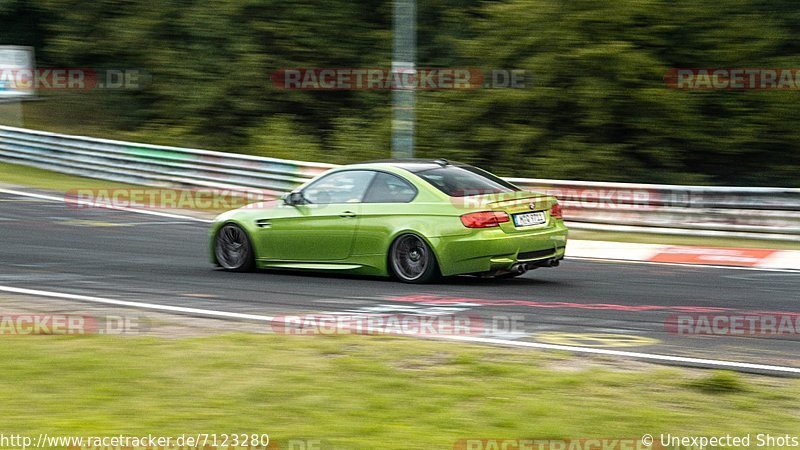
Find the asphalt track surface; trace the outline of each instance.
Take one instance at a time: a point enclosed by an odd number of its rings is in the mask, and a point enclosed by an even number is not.
[[[507,334],[500,330],[490,336],[518,342],[539,342],[800,368],[800,336],[763,337],[678,335],[664,324],[674,315],[701,313],[728,315],[764,313],[800,314],[800,273],[577,260],[566,260],[560,268],[534,270],[517,279],[499,281],[456,276],[431,285],[407,285],[385,279],[291,272],[228,273],[215,268],[207,259],[207,223],[103,209],[77,209],[60,202],[0,193],[0,286],[40,290],[176,306],[252,314],[274,315],[321,312],[450,314],[479,315],[487,321],[497,319],[502,328],[505,319],[513,319],[523,327]],[[0,298],[14,294],[0,292]]]

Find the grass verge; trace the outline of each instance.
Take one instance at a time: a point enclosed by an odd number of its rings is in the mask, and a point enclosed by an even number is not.
[[[0,162],[0,182],[41,189],[51,190],[62,193],[75,189],[83,188],[90,189],[123,189],[142,188],[142,186],[127,184],[104,180],[69,175],[22,165]]]
[[[154,204],[156,209],[162,209],[166,212],[186,212],[195,211],[203,213],[209,217],[245,204],[245,199],[228,195],[223,192],[212,192],[208,195],[201,195],[197,192],[185,191],[174,189],[150,187],[70,175],[26,166],[0,162],[0,182],[62,193],[74,193],[86,189],[91,190],[91,196],[99,202],[103,199],[110,201],[114,191],[124,191],[120,201],[123,206],[128,206],[128,201],[134,202],[129,205],[145,209],[154,209],[147,205]],[[142,192],[147,191],[137,198],[135,192]],[[151,193],[154,200],[149,200]],[[135,202],[138,202],[144,206],[139,206]]]
[[[800,427],[800,412],[796,400],[800,392],[800,381],[640,365],[634,368],[605,366],[558,354],[453,344],[389,337],[343,336],[303,337],[268,334],[234,334],[199,338],[7,336],[1,350],[0,393],[3,399],[2,429],[6,433],[94,436],[115,435],[149,435],[178,436],[185,433],[267,433],[279,443],[295,439],[320,439],[328,448],[389,449],[449,449],[461,438],[625,438],[664,433],[699,436],[756,433],[791,434]]]

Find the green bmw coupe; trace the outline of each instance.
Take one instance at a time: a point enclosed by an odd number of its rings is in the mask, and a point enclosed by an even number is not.
[[[412,160],[379,161],[343,166],[326,172],[276,201],[254,204],[224,213],[216,218],[210,232],[211,260],[229,271],[247,271],[258,268],[329,271],[394,277],[407,283],[424,283],[441,276],[465,274],[500,277],[518,276],[533,268],[557,266],[564,256],[567,234],[559,204],[554,197],[526,191],[476,167],[444,160]]]

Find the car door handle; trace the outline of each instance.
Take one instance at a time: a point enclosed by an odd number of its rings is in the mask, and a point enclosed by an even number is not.
[[[340,214],[340,217],[347,218],[353,218],[357,215],[354,212],[350,211],[345,211]]]

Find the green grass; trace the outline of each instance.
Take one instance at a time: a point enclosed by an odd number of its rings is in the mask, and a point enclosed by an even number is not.
[[[120,183],[110,181],[70,175],[26,166],[0,162],[0,182],[4,183],[49,190],[60,192],[65,192],[75,189],[113,189],[142,188],[142,186]]]
[[[21,105],[13,103],[0,104],[0,124],[77,135],[92,135],[114,139],[125,136],[124,131],[126,124],[115,110],[116,102],[125,101],[125,97],[109,92],[41,92],[37,101],[25,101]]]
[[[319,439],[338,448],[381,449],[449,449],[460,438],[623,438],[670,432],[685,435],[703,435],[792,432],[800,427],[800,381],[790,380],[637,365],[633,370],[612,369],[561,354],[450,344],[399,338],[353,336],[303,337],[239,334],[185,339],[100,337],[6,336],[0,350],[0,395],[4,401],[0,432],[33,435],[43,433],[86,436],[155,434],[173,437],[185,433],[269,433],[277,443],[303,438]]]
[[[0,104],[0,124],[69,134],[86,135],[109,136],[109,132],[116,136],[122,135],[118,130],[124,127],[124,123],[113,110],[113,102],[114,96],[106,93],[65,93],[42,93],[38,101],[23,102],[21,106],[13,103]],[[20,106],[22,114],[20,118]]]
[[[82,189],[106,190],[108,192],[115,189],[124,190],[132,189],[137,190],[148,189],[163,193],[170,190],[178,192],[178,190],[163,188],[148,187],[58,173],[51,171],[25,166],[0,162],[0,183],[4,183],[53,191],[61,193]],[[218,208],[212,202],[209,208],[194,208],[210,214],[217,214],[231,208]],[[222,204],[240,204],[228,196],[217,197],[226,202]],[[183,206],[191,204],[187,202],[175,202],[176,210],[189,210]],[[99,191],[95,191],[95,195],[100,195]]]
[[[194,147],[222,151],[232,151],[227,146],[217,147],[211,146],[200,136],[186,132],[182,127],[171,128],[160,126],[155,129],[141,129],[141,124],[138,118],[119,113],[118,105],[132,101],[131,97],[125,92],[102,91],[86,92],[40,92],[40,100],[21,103],[21,117],[18,104],[0,104],[0,125],[5,125],[73,135],[79,135],[102,138],[183,147]]]

